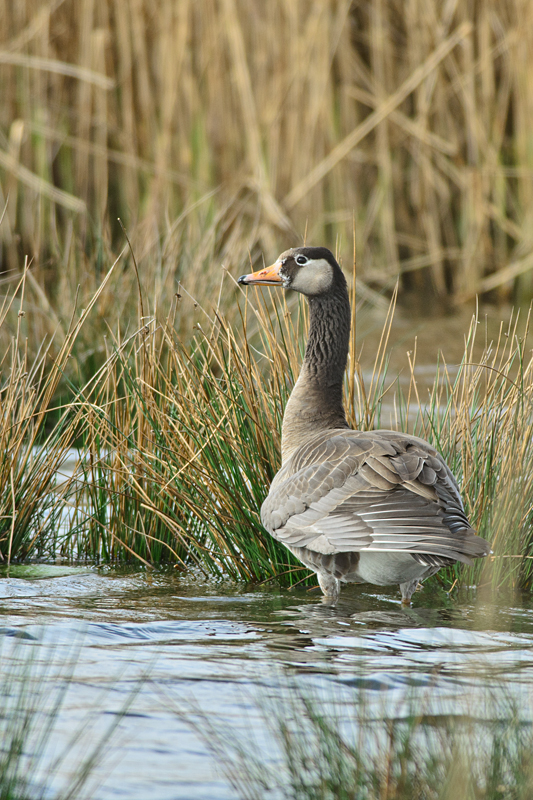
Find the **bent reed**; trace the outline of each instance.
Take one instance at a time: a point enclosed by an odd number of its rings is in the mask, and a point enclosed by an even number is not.
[[[81,383],[77,339],[113,276],[114,264],[84,312],[74,311],[58,356],[51,357],[48,343],[34,362],[28,360],[24,338],[24,279],[5,302],[0,322],[19,325],[19,332],[1,359],[0,435],[3,444],[0,477],[0,548],[3,560],[42,557],[112,561],[137,559],[149,566],[169,561],[180,569],[253,582],[275,579],[286,585],[309,582],[309,572],[262,528],[257,511],[280,464],[280,431],[283,408],[297,376],[306,334],[307,319],[302,304],[292,314],[283,297],[248,298],[225,273],[219,293],[234,292],[241,322],[230,325],[219,308],[194,310],[198,320],[189,342],[178,333],[181,306],[193,302],[182,289],[165,319],[147,313],[141,298],[138,328],[126,333],[117,325],[105,341],[105,358],[89,382]],[[487,342],[480,359],[473,356],[479,321],[475,316],[466,337],[463,360],[455,372],[441,360],[428,401],[420,395],[413,356],[409,355],[410,383],[407,393],[386,372],[394,299],[386,316],[372,374],[364,378],[352,335],[344,393],[349,424],[367,431],[379,426],[385,412],[396,429],[422,436],[440,451],[459,480],[466,511],[478,533],[492,543],[493,552],[482,566],[444,570],[439,576],[449,588],[453,583],[530,586],[532,573],[533,419],[531,412],[533,361],[524,348],[530,320],[513,319],[495,342]],[[62,464],[75,453],[75,466],[61,478]]]
[[[530,143],[533,6],[520,0],[485,0],[481,3],[387,0],[309,0],[305,2],[230,0],[137,1],[126,11],[121,1],[26,0],[23,4],[0,0],[0,209],[9,199],[0,230],[0,271],[17,270],[26,252],[31,254],[37,267],[35,292],[49,304],[36,323],[36,343],[54,330],[64,310],[73,306],[79,288],[83,308],[121,246],[120,217],[128,229],[144,280],[160,309],[181,279],[200,303],[209,304],[219,282],[214,263],[241,263],[294,246],[307,228],[309,241],[325,243],[347,262],[355,220],[360,279],[369,293],[394,284],[400,273],[402,290],[415,302],[420,293],[440,305],[456,305],[478,293],[529,303],[533,288],[531,224],[533,153]],[[124,317],[135,319],[136,277],[130,258],[100,301],[99,333],[118,304]]]

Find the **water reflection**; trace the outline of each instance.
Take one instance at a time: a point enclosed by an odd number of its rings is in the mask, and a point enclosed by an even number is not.
[[[301,590],[290,592],[273,588],[252,590],[223,583],[218,585],[180,576],[175,572],[48,568],[35,572],[17,572],[16,567],[0,580],[1,637],[4,662],[18,643],[34,650],[36,661],[46,665],[51,655],[80,642],[74,682],[68,691],[60,726],[64,737],[89,713],[101,718],[118,713],[132,687],[140,687],[133,706],[120,724],[122,735],[114,770],[103,775],[98,797],[162,798],[230,798],[233,791],[217,776],[206,748],[174,713],[169,698],[194,701],[229,726],[263,725],[253,696],[257,691],[282,692],[284,676],[290,676],[301,688],[322,696],[333,691],[349,716],[363,691],[365,698],[365,714],[374,719],[408,714],[413,702],[422,702],[428,715],[467,714],[482,718],[500,713],[497,701],[487,706],[487,695],[501,696],[504,706],[511,695],[521,707],[524,718],[531,719],[530,691],[533,684],[533,618],[530,598],[518,596],[496,604],[467,595],[451,600],[439,589],[417,593],[412,609],[400,606],[396,590],[348,585],[336,609],[323,605],[318,595]],[[61,679],[59,670],[47,669],[40,689]]]

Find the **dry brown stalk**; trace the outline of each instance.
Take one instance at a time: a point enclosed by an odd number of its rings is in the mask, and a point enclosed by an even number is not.
[[[116,218],[124,219],[152,305],[166,314],[179,279],[205,308],[219,289],[219,265],[238,271],[251,258],[278,252],[302,238],[334,248],[348,261],[354,220],[359,258],[358,279],[369,300],[401,273],[400,287],[448,304],[462,302],[480,292],[491,292],[498,300],[516,291],[520,301],[531,297],[531,152],[528,129],[533,102],[530,10],[521,0],[489,0],[479,4],[378,0],[363,4],[317,0],[299,4],[237,0],[162,0],[156,8],[146,0],[133,0],[126,8],[117,0],[69,0],[29,0],[22,5],[0,0],[0,205],[9,197],[8,211],[0,227],[0,269],[19,271],[25,253],[33,254],[38,284],[58,318],[72,306],[78,290],[83,305],[98,287],[101,263],[112,263],[120,236]],[[127,267],[99,303],[99,329],[120,315],[135,325],[135,279]],[[35,325],[35,342],[51,330],[42,295],[34,300],[44,311]],[[226,282],[224,300],[231,300],[233,289]],[[181,317],[184,330],[192,319]]]

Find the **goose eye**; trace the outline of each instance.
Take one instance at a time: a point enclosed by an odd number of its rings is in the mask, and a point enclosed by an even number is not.
[[[308,260],[305,256],[301,255],[296,258],[296,263],[300,265],[305,265],[308,261]]]

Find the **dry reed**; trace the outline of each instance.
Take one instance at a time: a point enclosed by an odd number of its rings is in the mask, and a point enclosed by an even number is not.
[[[143,326],[129,337],[109,342],[107,360],[83,398],[84,441],[74,479],[72,528],[64,543],[64,553],[107,559],[129,559],[134,555],[149,564],[169,559],[184,569],[197,568],[212,574],[254,581],[275,577],[293,584],[309,575],[260,525],[259,508],[279,464],[279,433],[284,404],[298,372],[307,326],[304,303],[292,316],[282,296],[243,297],[240,325],[230,326],[218,308],[203,320],[191,345],[179,337],[179,299],[166,320],[145,319]],[[442,360],[428,401],[421,398],[410,353],[411,382],[407,394],[387,374],[387,354],[394,305],[390,306],[370,378],[364,379],[352,340],[344,395],[351,423],[362,430],[380,426],[384,408],[396,410],[395,428],[417,433],[432,442],[448,461],[461,484],[467,510],[479,533],[493,542],[493,552],[485,564],[477,564],[467,581],[526,586],[531,582],[531,510],[533,506],[533,419],[531,408],[533,370],[532,359],[523,352],[530,318],[520,328],[517,317],[495,342],[487,342],[481,356],[474,360],[478,320],[474,316],[461,365],[453,376]],[[443,575],[448,586],[461,574],[457,569]]]
[[[9,565],[12,558],[21,559],[29,554],[50,557],[55,554],[65,497],[69,494],[70,480],[61,482],[58,473],[69,456],[69,451],[80,429],[82,408],[76,401],[75,392],[70,391],[68,401],[62,404],[58,399],[58,391],[79,333],[106,286],[115,264],[88,305],[78,314],[74,313],[52,356],[52,338],[43,342],[35,359],[30,359],[25,333],[26,321],[25,298],[28,273],[27,268],[14,292],[6,297],[0,309],[0,330],[15,306],[18,330],[0,359],[0,559]]]
[[[298,372],[308,327],[304,301],[291,312],[283,292],[248,295],[238,288],[240,321],[230,325],[219,305],[209,313],[181,291],[166,317],[149,315],[139,282],[137,329],[126,333],[119,326],[104,339],[105,358],[86,384],[64,381],[69,361],[78,366],[78,339],[115,278],[115,261],[85,310],[73,312],[53,355],[49,339],[33,363],[28,356],[25,335],[28,270],[0,310],[0,328],[13,313],[19,327],[0,364],[0,436],[3,454],[0,463],[0,552],[6,560],[34,555],[111,560],[137,558],[149,565],[169,560],[182,568],[253,581],[275,578],[292,583],[307,579],[308,572],[261,528],[258,510],[279,465],[279,434],[284,405]],[[493,542],[493,555],[476,566],[468,581],[530,586],[532,573],[533,417],[531,410],[533,362],[525,347],[530,316],[520,325],[518,315],[476,356],[479,319],[474,315],[459,370],[451,372],[442,359],[428,400],[422,397],[415,375],[414,355],[407,354],[411,380],[405,388],[386,372],[395,295],[384,324],[372,371],[365,376],[359,362],[355,332],[356,302],[344,396],[351,425],[361,429],[380,427],[385,408],[394,428],[418,433],[438,447],[459,479],[468,513],[481,535]],[[200,317],[192,338],[179,334],[182,309],[188,302]],[[58,487],[57,473],[75,442],[79,454],[74,473]],[[220,303],[231,278],[224,275],[217,292]],[[448,586],[460,573],[450,570]]]
[[[532,293],[531,182],[533,167],[529,128],[533,104],[532,61],[533,6],[520,0],[462,3],[329,0],[250,2],[242,0],[163,0],[156,4],[137,0],[126,7],[116,0],[30,0],[23,4],[0,0],[0,201],[9,199],[1,230],[1,268],[17,272],[26,252],[34,258],[35,281],[27,289],[43,313],[35,323],[35,341],[40,341],[72,305],[79,286],[83,305],[99,284],[103,262],[110,261],[121,237],[117,217],[127,226],[153,306],[166,315],[179,278],[202,304],[214,296],[220,275],[214,265],[245,263],[248,251],[254,260],[302,240],[338,247],[347,262],[354,219],[361,281],[381,290],[401,274],[401,290],[445,303],[458,303],[480,291],[529,300]],[[130,259],[100,299],[96,326],[128,314],[135,308],[135,278]]]

